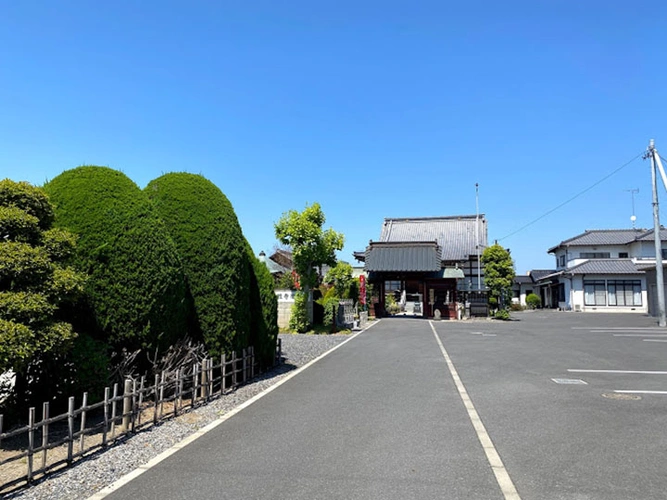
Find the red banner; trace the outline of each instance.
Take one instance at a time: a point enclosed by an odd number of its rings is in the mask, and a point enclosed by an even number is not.
[[[366,303],[366,280],[364,275],[360,275],[359,279],[360,281],[360,295],[359,302],[363,305],[367,304]]]

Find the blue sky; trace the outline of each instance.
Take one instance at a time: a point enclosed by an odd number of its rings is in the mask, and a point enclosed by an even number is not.
[[[65,170],[83,164],[106,165],[124,172],[142,188],[152,179],[170,171],[199,172],[217,184],[234,205],[245,234],[256,252],[274,247],[273,224],[283,212],[319,201],[328,217],[326,225],[346,234],[346,246],[339,257],[351,261],[351,252],[378,238],[383,217],[475,214],[475,182],[480,183],[480,209],[488,219],[489,239],[510,248],[519,273],[555,264],[545,250],[565,239],[592,228],[630,228],[631,189],[639,188],[635,198],[638,227],[652,227],[650,165],[640,158],[570,203],[517,233],[512,233],[597,182],[644,151],[651,137],[667,157],[667,55],[667,6],[664,2],[578,1],[483,2],[245,1],[134,2],[0,0],[0,176],[40,184]]]

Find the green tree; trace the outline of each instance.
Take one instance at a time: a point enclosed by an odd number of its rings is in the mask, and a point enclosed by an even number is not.
[[[352,275],[353,272],[352,267],[349,263],[343,262],[338,262],[335,266],[329,269],[325,276],[324,282],[333,284],[337,296],[341,298],[350,298],[350,288],[354,281]]]
[[[296,300],[292,310],[292,316],[298,316],[299,331],[303,329],[303,317],[307,318],[307,324],[313,321],[308,309],[308,299],[311,289],[319,284],[319,276],[323,265],[335,266],[336,262],[336,251],[343,248],[344,236],[330,228],[324,231],[323,226],[326,220],[319,203],[314,203],[300,212],[291,210],[283,214],[279,221],[274,225],[276,238],[283,244],[291,248],[294,267],[299,276],[299,281],[306,299]]]
[[[145,190],[166,225],[182,259],[197,317],[197,322],[209,353],[214,356],[244,348],[253,343],[251,328],[250,290],[252,266],[248,255],[250,251],[231,203],[218,187],[203,176],[189,173],[168,173],[150,182]]]
[[[281,243],[290,247],[292,251],[294,267],[299,275],[301,286],[306,289],[318,286],[319,276],[318,270],[324,265],[334,266],[336,262],[336,251],[341,250],[344,244],[344,236],[330,228],[324,231],[323,226],[326,220],[324,213],[318,203],[314,203],[300,212],[291,210],[283,214],[281,218],[275,225],[275,236]]]
[[[54,219],[52,207],[44,191],[25,182],[16,182],[6,179],[0,182],[0,373],[12,369],[17,373],[17,390],[23,398],[33,393],[43,395],[45,390],[37,391],[39,378],[25,376],[32,365],[43,365],[48,359],[64,354],[71,349],[76,335],[70,323],[62,320],[62,307],[75,301],[82,294],[87,277],[67,266],[66,261],[75,249],[76,238],[70,232],[51,228]]]
[[[64,172],[43,186],[55,205],[55,226],[73,231],[79,236],[76,254],[73,262],[76,268],[91,275],[86,286],[86,306],[72,311],[74,325],[118,351],[123,348],[131,351],[142,348],[154,355],[155,349],[164,350],[187,333],[189,313],[183,267],[176,248],[152,203],[136,184],[124,174],[108,167],[82,166]]]
[[[486,286],[489,288],[491,297],[497,299],[499,310],[506,310],[511,300],[512,287],[515,276],[514,265],[509,251],[496,243],[486,248],[482,255],[482,263],[484,267],[484,277]]]

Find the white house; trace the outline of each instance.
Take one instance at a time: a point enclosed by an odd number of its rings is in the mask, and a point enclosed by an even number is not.
[[[547,251],[555,256],[557,269],[553,272],[542,277],[537,281],[545,305],[566,310],[583,311],[630,312],[648,313],[654,308],[648,307],[653,299],[655,287],[651,287],[651,278],[644,270],[655,264],[655,250],[652,230],[640,229],[629,229],[625,230],[588,230],[581,234],[563,241]],[[663,228],[660,235],[662,244],[662,260],[667,256],[667,231]]]

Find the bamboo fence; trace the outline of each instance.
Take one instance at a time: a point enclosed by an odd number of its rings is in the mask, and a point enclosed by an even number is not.
[[[23,486],[54,470],[69,466],[82,457],[110,446],[118,440],[138,431],[152,426],[165,419],[172,418],[188,410],[202,405],[229,392],[254,378],[258,371],[258,366],[252,346],[238,354],[233,352],[230,356],[223,355],[217,360],[207,358],[186,368],[182,367],[174,371],[157,374],[149,380],[145,375],[138,379],[126,379],[122,387],[118,384],[105,388],[103,401],[88,405],[88,394],[84,393],[79,407],[73,397],[68,398],[68,412],[55,416],[49,416],[49,402],[43,403],[40,416],[34,407],[29,409],[27,425],[3,432],[3,415],[0,415],[0,492],[10,488]],[[282,357],[282,345],[278,338],[275,361],[280,364]],[[12,446],[2,446],[11,441]]]

